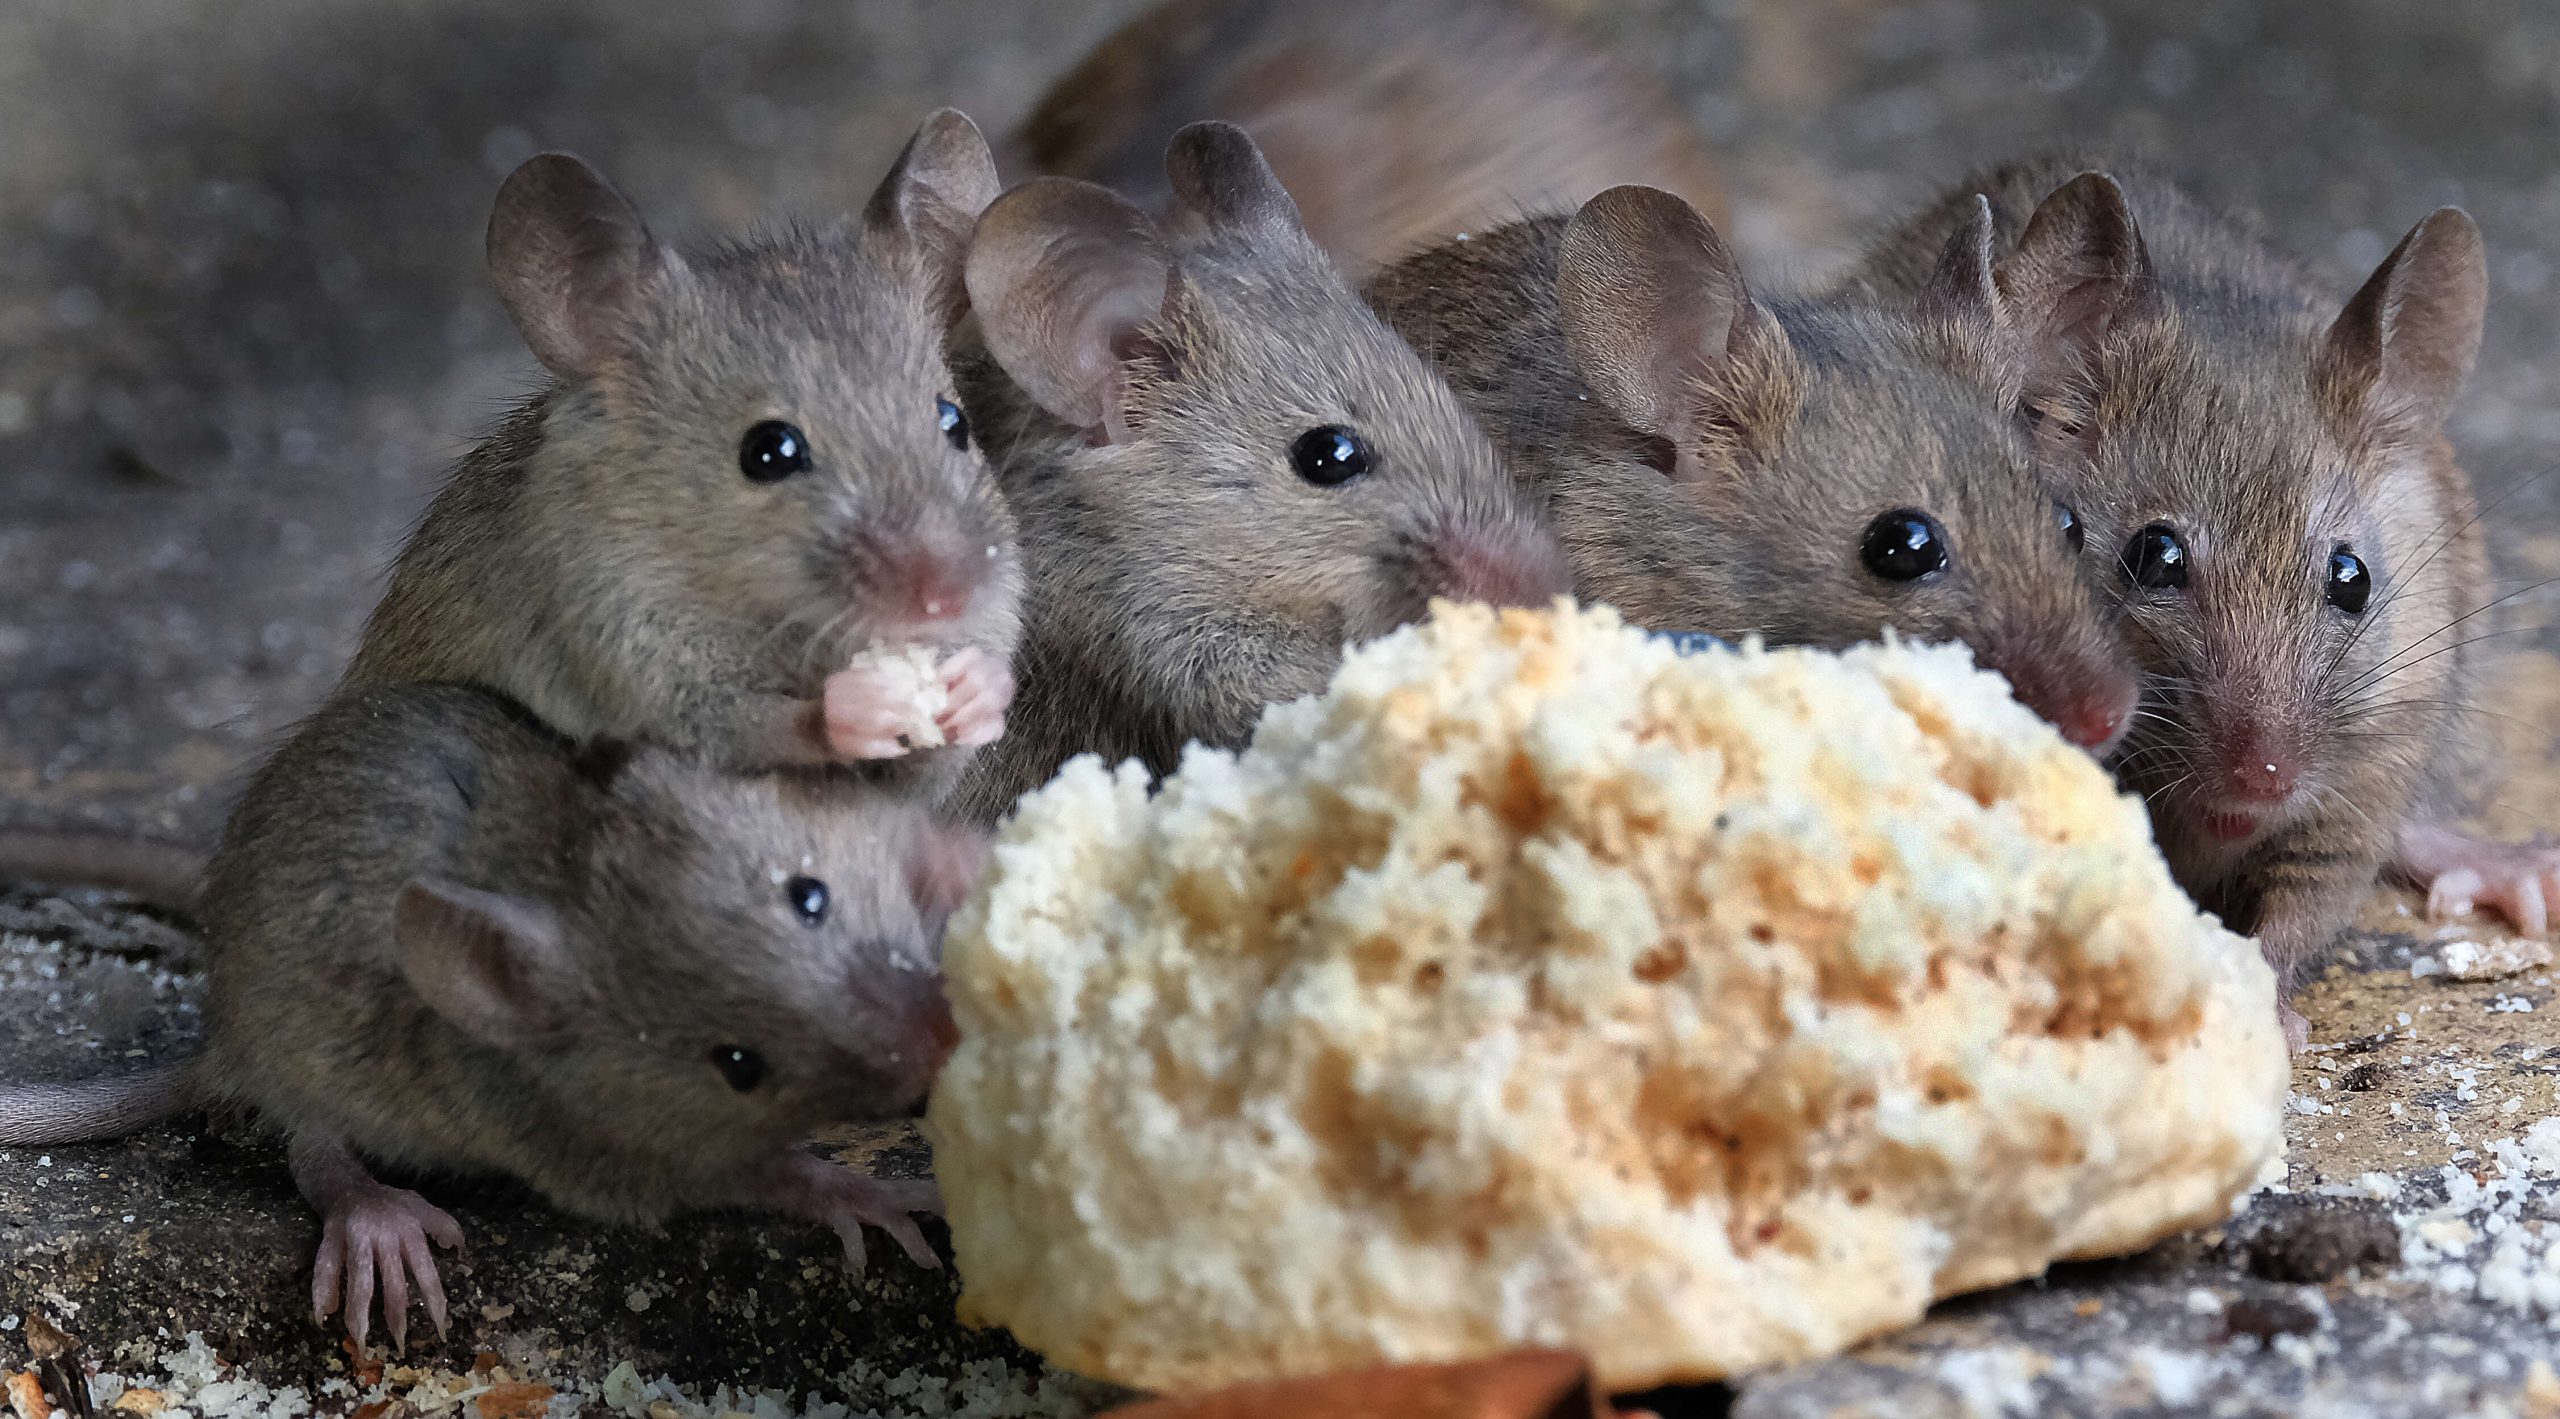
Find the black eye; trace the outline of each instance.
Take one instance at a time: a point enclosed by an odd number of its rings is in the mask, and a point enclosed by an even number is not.
[[[1901,582],[1915,581],[1936,574],[1946,566],[1949,555],[1942,529],[1927,514],[1904,508],[1881,515],[1867,527],[1861,546],[1861,558],[1868,571],[1887,580]]]
[[[759,483],[777,482],[811,467],[805,436],[794,425],[770,420],[756,424],[747,432],[740,449],[740,468],[749,480]]]
[[[2074,510],[2064,505],[2057,505],[2060,526],[2069,548],[2076,554],[2083,550],[2085,543],[2085,532],[2081,521]]]
[[[741,1047],[724,1045],[712,1048],[709,1058],[731,1088],[740,1093],[749,1092],[765,1079],[769,1071],[769,1064],[759,1053]]]
[[[2177,532],[2167,525],[2155,523],[2143,528],[2128,541],[2121,557],[2125,576],[2137,585],[2147,589],[2160,590],[2184,588],[2190,579],[2187,550]]]
[[[2326,596],[2329,603],[2352,615],[2361,614],[2367,605],[2370,593],[2370,576],[2366,565],[2343,543],[2334,548],[2329,560]]]
[[[1292,463],[1298,474],[1310,483],[1328,487],[1342,484],[1369,471],[1372,461],[1369,450],[1356,433],[1342,426],[1324,426],[1309,431],[1295,441],[1291,449]]]
[[[938,398],[936,404],[939,429],[955,449],[965,452],[969,446],[970,430],[966,415],[955,402],[948,398]]]
[[[816,927],[824,921],[830,901],[829,890],[823,881],[807,876],[794,876],[785,885],[785,894],[794,911],[806,926]]]

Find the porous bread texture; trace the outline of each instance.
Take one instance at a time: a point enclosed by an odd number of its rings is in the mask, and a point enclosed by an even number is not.
[[[1152,799],[1141,770],[1081,758],[1021,804],[945,948],[960,1042],[927,1118],[971,1322],[1002,1324],[1059,1365],[1124,1384],[1174,1392],[1380,1361],[1449,1360],[1530,1344],[1585,1350],[1613,1389],[1700,1379],[1827,1354],[1918,1318],[1931,1299],[2035,1274],[2055,1259],[2116,1254],[2224,1215],[2279,1150],[2288,1069],[2269,972],[2252,944],[2199,914],[2172,884],[2136,803],[1954,648],[1676,652],[1599,609],[1548,613],[1455,607],[1350,653],[1327,694],[1270,709],[1242,756],[1195,748]]]
[[[851,657],[845,669],[880,678],[911,712],[898,733],[910,748],[938,748],[946,742],[938,718],[948,707],[949,698],[935,651],[920,644],[869,648]]]

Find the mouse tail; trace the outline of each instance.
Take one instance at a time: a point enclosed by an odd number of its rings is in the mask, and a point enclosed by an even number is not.
[[[201,1102],[192,1061],[166,1064],[134,1073],[66,1083],[0,1085],[0,1147],[22,1147],[112,1139],[187,1111]]]
[[[99,888],[129,893],[154,906],[184,912],[194,908],[207,859],[199,849],[168,840],[106,830],[31,828],[0,828],[0,881],[39,883]]]

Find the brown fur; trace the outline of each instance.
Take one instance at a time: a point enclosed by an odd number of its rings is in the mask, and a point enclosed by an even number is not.
[[[1201,124],[1174,145],[1176,212],[1171,234],[1102,189],[1049,178],[1014,191],[986,214],[968,272],[980,324],[958,364],[1021,521],[1031,586],[1012,728],[975,766],[957,801],[968,815],[989,820],[1079,751],[1171,769],[1186,742],[1240,746],[1265,705],[1321,689],[1345,646],[1420,616],[1435,593],[1534,601],[1567,589],[1554,541],[1463,407],[1423,361],[1363,305],[1299,226],[1287,198],[1237,129]],[[1340,486],[1314,486],[1292,470],[1292,442],[1325,424],[1355,428],[1376,456],[1372,471]]]
[[[2313,969],[2349,920],[2412,815],[2440,806],[2462,740],[2488,568],[2471,487],[2439,425],[2477,342],[2476,303],[2466,327],[2464,277],[2399,297],[2394,358],[2427,362],[2427,370],[2387,369],[2383,350],[2344,351],[2331,334],[2341,306],[2263,244],[2154,176],[2122,178],[2145,253],[2145,292],[2082,365],[2060,368],[2027,395],[2045,424],[2042,460],[2084,511],[2093,549],[2113,549],[2154,521],[2179,527],[2193,560],[2185,591],[2152,591],[2112,577],[2153,706],[2128,742],[2119,773],[2150,802],[2158,839],[2183,885],[2237,928],[2255,932],[2288,990]],[[2202,820],[2254,758],[2299,764],[2299,784],[2256,837],[2232,848],[2206,831]],[[2010,164],[1959,186],[1992,193],[2007,251],[2046,195],[2085,165],[2061,157]],[[1959,204],[1951,197],[1887,234],[1861,272],[1866,287],[1887,297],[1910,292],[1919,257]],[[2375,585],[2363,616],[2348,616],[2323,598],[2327,557],[2344,543],[2369,563]],[[2441,392],[2438,407],[2416,408],[2406,392],[2423,384]],[[2439,231],[2454,246],[2477,243],[2463,220]]]
[[[513,414],[463,462],[404,549],[345,681],[349,687],[425,679],[469,680],[505,691],[569,734],[637,737],[738,769],[827,761],[817,702],[824,679],[867,642],[911,640],[1008,656],[1017,632],[1020,575],[1010,515],[980,456],[952,448],[937,425],[936,399],[953,392],[940,341],[954,308],[960,243],[993,179],[982,142],[957,114],[930,120],[862,221],[825,233],[795,231],[686,256],[658,246],[611,192],[582,190],[557,158],[547,181],[511,182],[492,224],[492,262],[520,326],[560,379]],[[764,419],[785,419],[805,432],[815,466],[778,483],[755,484],[739,471],[740,440]],[[916,558],[947,565],[971,595],[961,616],[930,618],[911,605]],[[932,795],[954,782],[968,751],[942,748],[891,761],[878,772]],[[579,226],[554,215],[582,201],[593,209]]]
[[[2102,703],[2119,717],[2130,708],[2131,673],[2049,497],[2034,477],[2009,405],[1982,392],[2018,378],[2020,337],[1988,290],[1987,254],[1953,241],[1939,255],[1941,309],[1923,319],[1859,299],[1763,300],[1748,291],[1710,226],[1661,195],[1603,196],[1575,219],[1539,218],[1405,259],[1369,288],[1388,320],[1435,359],[1523,475],[1548,499],[1581,592],[1651,626],[1837,647],[1890,627],[1920,639],[1965,641],[2048,714]],[[1861,565],[1861,534],[1878,514],[1904,507],[1928,511],[1944,528],[1953,556],[1945,573],[1921,583],[1888,583]]]
[[[1310,232],[1354,277],[1430,242],[1536,211],[1567,211],[1608,186],[1639,181],[1676,191],[1712,213],[1721,211],[1713,164],[1702,141],[1653,77],[1596,50],[1530,5],[1511,0],[1311,0],[1171,0],[1127,23],[1052,86],[1008,143],[1007,167],[1095,180],[1161,212],[1169,196],[1157,158],[1176,127],[1197,119],[1227,119],[1249,130],[1299,204]]]

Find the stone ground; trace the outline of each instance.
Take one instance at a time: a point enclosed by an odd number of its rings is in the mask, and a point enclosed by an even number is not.
[[[218,822],[224,786],[337,673],[389,552],[452,456],[524,386],[530,366],[477,269],[484,209],[500,175],[536,147],[572,147],[603,163],[667,229],[715,230],[857,202],[923,108],[951,101],[996,128],[1128,1],[635,5],[607,0],[423,0],[359,7],[304,0],[98,0],[0,7],[0,800],[9,818],[135,824],[200,836]],[[2348,285],[2432,206],[2459,201],[2481,219],[2495,256],[2489,343],[2454,430],[2490,499],[2514,651],[2488,715],[2510,758],[2487,817],[2510,831],[2560,819],[2560,674],[2542,581],[2560,567],[2560,259],[2560,11],[2525,0],[1916,0],[1574,0],[1564,6],[1671,77],[1730,157],[1738,242],[1766,280],[1833,269],[1860,228],[1972,162],[2059,140],[2144,151]],[[2290,1178],[2229,1229],[1942,1308],[1924,1326],[1834,1362],[1653,1401],[1665,1416],[2025,1413],[2560,1413],[2560,1302],[2498,1268],[2495,1230],[2560,1229],[2554,1183],[2501,1185],[2499,1141],[2560,1110],[2559,1010],[2548,964],[2498,981],[2430,974],[2452,946],[2381,898],[2354,952],[2306,1002],[2321,1048],[2300,1066]],[[476,1250],[455,1271],[457,1335],[418,1357],[480,1381],[344,1373],[324,1408],[397,1392],[410,1407],[514,1412],[501,1378],[539,1375],[634,1413],[690,1407],[607,1371],[810,1390],[885,1413],[1077,1413],[1097,1400],[1002,1341],[948,1326],[949,1279],[890,1256],[852,1280],[817,1233],[740,1218],[692,1219],[653,1239],[577,1226],[501,1190],[456,1197]],[[297,1303],[314,1230],[265,1142],[163,1131],[110,1147],[0,1155],[0,1365],[38,1311],[80,1333],[92,1358],[133,1372],[191,1331],[240,1367],[213,1399],[235,1404],[348,1367]],[[19,893],[0,898],[0,1073],[65,1075],[183,1044],[191,1025],[185,934],[115,902]],[[851,1139],[894,1169],[921,1165],[911,1137]],[[2416,1239],[2396,1269],[2371,1246]],[[199,1348],[171,1373],[214,1377]]]

